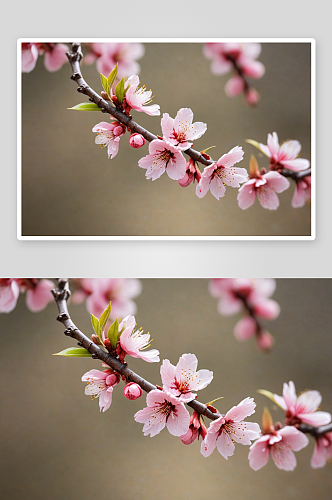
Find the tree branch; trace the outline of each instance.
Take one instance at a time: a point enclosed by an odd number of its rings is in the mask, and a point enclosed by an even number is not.
[[[72,43],[72,50],[66,54],[72,68],[73,73],[71,77],[78,84],[78,92],[85,94],[90,98],[90,101],[98,105],[103,113],[108,113],[134,132],[141,134],[144,138],[150,142],[159,138],[135,122],[134,122],[131,116],[128,116],[120,111],[108,101],[105,100],[90,87],[83,78],[80,67],[80,62],[83,56],[81,49],[80,43]],[[183,152],[198,162],[206,166],[215,163],[211,160],[208,160],[199,152],[191,148],[184,151]]]
[[[91,353],[94,359],[99,359],[123,376],[128,381],[137,383],[146,393],[158,388],[128,368],[127,363],[122,363],[117,359],[99,347],[81,332],[72,321],[70,317],[67,305],[67,301],[71,295],[67,279],[58,279],[58,288],[51,290],[59,311],[59,315],[56,319],[66,326],[65,334],[77,340],[79,344]],[[199,413],[213,420],[218,419],[221,415],[218,413],[213,413],[206,405],[195,400],[186,404]]]
[[[320,437],[329,432],[332,432],[332,421],[330,424],[322,426],[316,427],[312,426],[308,424],[299,424],[298,429],[304,433],[307,433],[311,435],[316,438]]]

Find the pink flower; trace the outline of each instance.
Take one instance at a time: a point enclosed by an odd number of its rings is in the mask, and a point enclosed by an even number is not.
[[[50,291],[54,288],[54,284],[52,281],[45,279],[39,281],[31,279],[29,280],[24,280],[29,282],[28,284],[21,287],[21,291],[26,291],[26,304],[29,310],[33,312],[38,312],[42,310],[46,307],[48,303],[53,301],[53,297]]]
[[[206,167],[205,168],[200,181],[196,189],[196,193],[199,198],[204,197],[210,188],[212,194],[217,200],[225,195],[225,188],[226,184],[233,187],[240,187],[240,183],[244,182],[249,178],[246,169],[242,168],[230,168],[236,163],[243,159],[243,152],[241,147],[237,146],[222,156],[218,161]]]
[[[220,417],[211,423],[207,431],[207,435],[202,443],[201,452],[205,458],[210,456],[216,447],[220,454],[227,460],[229,456],[233,456],[235,448],[234,441],[244,445],[250,445],[251,441],[260,437],[260,428],[257,423],[245,422],[242,420],[254,413],[256,404],[253,399],[248,397],[232,408],[225,415]]]
[[[202,416],[198,412],[194,410],[190,418],[189,428],[186,434],[185,434],[180,437],[182,442],[187,445],[190,444],[201,436],[203,441],[207,433],[207,429],[204,421]]]
[[[327,462],[332,459],[332,432],[329,432],[316,439],[316,442],[314,452],[310,463],[312,468],[320,468],[325,466]]]
[[[15,279],[7,278],[0,278],[0,313],[8,313],[12,311],[16,306],[17,301],[20,293],[19,285],[17,283]]]
[[[136,321],[134,316],[126,316],[123,320],[119,325],[119,331],[124,330],[120,337],[120,344],[123,351],[131,356],[135,358],[140,358],[148,362],[159,362],[159,350],[153,349],[148,351],[144,350],[146,348],[150,346],[150,334],[143,334],[143,331],[140,329],[133,331],[136,325]]]
[[[139,398],[142,394],[143,392],[141,387],[137,384],[133,382],[127,383],[123,390],[123,393],[126,398],[130,400],[135,400]]]
[[[105,278],[98,278],[94,279],[90,278],[82,278],[75,281],[76,285],[79,285],[79,289],[73,293],[72,299],[74,303],[82,303],[86,298],[86,305],[89,312],[99,317],[111,301],[111,311],[110,318],[114,319],[117,317],[124,317],[131,314],[135,314],[137,309],[135,302],[131,300],[140,294],[142,289],[141,282],[137,279]]]
[[[280,193],[286,190],[290,185],[289,180],[277,172],[273,171],[269,171],[269,172],[251,179],[240,187],[237,199],[240,208],[244,210],[253,205],[256,197],[256,195],[262,207],[272,210],[276,210],[279,206],[279,200],[276,193]]]
[[[181,108],[174,119],[171,118],[168,113],[164,113],[161,122],[161,126],[164,138],[169,142],[180,149],[185,150],[189,148],[193,145],[192,141],[201,137],[207,129],[207,124],[200,122],[193,123],[193,111],[189,108]]]
[[[28,73],[30,72],[35,68],[38,57],[38,49],[35,43],[22,43],[22,72]]]
[[[234,68],[234,62],[243,74],[253,78],[260,78],[264,75],[265,69],[264,65],[260,62],[255,60],[261,53],[261,43],[208,43],[204,45],[203,51],[205,58],[212,59],[211,70],[213,74],[219,75],[227,73]]]
[[[293,208],[298,208],[304,206],[306,201],[309,201],[311,198],[311,176],[308,176],[296,182],[296,185],[294,194],[292,199],[292,203],[291,203]]]
[[[219,313],[226,316],[235,314],[241,311],[244,305],[245,300],[255,315],[262,317],[269,320],[275,319],[280,314],[280,308],[277,302],[268,298],[274,293],[276,287],[276,283],[274,279],[264,278],[260,279],[222,278],[217,278],[210,281],[209,288],[211,295],[219,299],[218,306]]]
[[[176,366],[172,365],[169,360],[165,359],[162,364],[160,370],[164,390],[184,402],[188,402],[194,399],[198,395],[191,391],[203,390],[212,380],[213,376],[213,372],[206,370],[201,370],[197,371],[198,360],[194,354],[183,354],[180,358]]]
[[[296,140],[285,141],[280,147],[279,145],[277,132],[273,132],[273,134],[268,134],[267,145],[259,144],[259,148],[264,154],[270,158],[270,168],[276,169],[281,168],[285,168],[297,172],[309,168],[310,164],[309,160],[300,158],[297,158],[301,149],[301,144]]]
[[[134,148],[138,148],[142,147],[145,143],[145,139],[141,134],[135,133],[131,135],[129,139],[129,145]]]
[[[110,407],[112,400],[112,394],[114,386],[119,383],[119,376],[110,370],[101,371],[93,369],[83,375],[82,381],[88,383],[85,389],[85,394],[90,395],[94,398],[99,398],[99,403],[100,411],[104,412]]]
[[[112,159],[117,155],[119,148],[119,143],[120,139],[124,134],[126,130],[124,126],[120,122],[114,121],[111,123],[101,122],[93,127],[92,131],[97,133],[95,140],[95,144],[101,144],[107,146],[108,156]]]
[[[179,179],[178,182],[181,187],[186,187],[197,180],[198,184],[202,176],[200,171],[195,161],[191,158],[190,157],[187,163],[186,168],[186,172],[183,178]]]
[[[178,399],[163,391],[159,390],[152,390],[147,396],[147,407],[137,412],[134,417],[137,422],[144,424],[143,430],[144,436],[150,435],[152,437],[159,433],[166,426],[169,432],[175,436],[181,436],[187,432],[190,421],[190,415],[182,403]]]
[[[283,397],[274,394],[274,399],[277,404],[286,411],[286,425],[295,425],[303,422],[315,426],[325,425],[331,423],[331,413],[320,411],[316,411],[320,405],[322,399],[321,394],[317,391],[305,391],[297,398],[294,382],[290,381],[289,384],[284,383],[283,388]]]
[[[146,178],[154,180],[158,179],[165,171],[170,178],[174,180],[178,180],[183,178],[186,172],[186,161],[179,149],[165,140],[155,139],[149,145],[149,152],[150,154],[140,159],[138,163],[139,167],[146,169]]]
[[[160,106],[155,104],[149,106],[145,105],[152,101],[152,91],[145,91],[144,87],[138,88],[139,82],[139,78],[137,75],[133,75],[128,78],[126,83],[129,87],[125,95],[126,102],[129,106],[137,111],[145,113],[152,116],[160,115]]]
[[[270,453],[276,466],[280,469],[290,471],[295,469],[297,462],[293,451],[299,451],[309,444],[309,440],[306,435],[301,432],[293,426],[286,426],[279,430],[272,430],[260,438],[250,447],[249,458],[250,467],[256,471],[260,469],[268,463]]]
[[[120,79],[140,72],[140,67],[136,60],[142,58],[145,51],[144,46],[140,43],[130,43],[116,42],[114,43],[97,43],[85,44],[92,50],[84,57],[84,62],[87,64],[91,64],[97,60],[97,68],[98,72],[108,76],[118,62],[118,75]]]
[[[47,70],[51,72],[54,72],[58,70],[62,67],[64,63],[69,62],[65,52],[68,52],[68,46],[59,42],[58,44],[43,44],[48,46],[44,48],[45,53],[44,58],[44,65]]]

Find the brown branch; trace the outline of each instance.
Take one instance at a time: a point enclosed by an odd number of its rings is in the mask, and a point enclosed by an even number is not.
[[[71,319],[68,310],[67,301],[70,296],[70,291],[67,279],[58,279],[58,288],[51,290],[59,311],[57,320],[63,323],[66,329],[64,334],[77,340],[80,346],[85,348],[90,353],[94,359],[99,359],[116,371],[128,381],[137,383],[146,393],[158,388],[128,368],[127,363],[122,363],[116,358],[96,345],[78,329]],[[204,404],[194,400],[186,404],[199,413],[213,420],[218,419],[221,415],[218,413],[214,413]]]
[[[304,433],[307,433],[311,435],[316,438],[318,438],[329,432],[332,432],[332,423],[330,423],[330,424],[317,427],[312,426],[308,424],[299,424],[298,429]]]
[[[108,101],[104,100],[101,96],[90,87],[83,78],[80,67],[80,62],[83,56],[81,51],[81,47],[79,43],[72,43],[72,51],[66,54],[72,68],[73,73],[71,77],[78,84],[78,92],[85,94],[90,98],[90,101],[98,105],[103,113],[108,113],[134,132],[141,134],[144,138],[150,142],[158,138],[157,136],[156,136],[133,121],[132,117],[127,115],[120,111]],[[199,152],[191,148],[189,148],[183,152],[195,160],[207,166],[215,163],[211,160],[208,160]]]
[[[304,178],[308,176],[311,176],[311,168],[309,168],[307,169],[302,171],[296,172],[286,169],[282,169],[280,172],[280,174],[286,177],[291,178],[296,181],[299,181]]]

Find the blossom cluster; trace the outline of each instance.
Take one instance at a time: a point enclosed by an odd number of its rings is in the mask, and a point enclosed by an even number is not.
[[[234,334],[237,340],[244,341],[255,336],[259,348],[264,351],[268,350],[273,346],[274,340],[272,336],[260,323],[259,318],[270,320],[276,319],[281,311],[278,303],[270,298],[274,292],[276,287],[276,280],[267,278],[257,279],[226,278],[214,278],[209,283],[209,290],[212,296],[218,299],[218,310],[221,315],[228,316],[242,312],[245,316],[235,325]]]
[[[225,86],[225,92],[229,97],[233,97],[243,92],[247,105],[256,105],[260,97],[257,91],[250,86],[247,80],[247,77],[258,79],[264,75],[265,71],[265,67],[261,62],[256,60],[259,56],[261,52],[261,43],[247,43],[227,42],[225,43],[206,43],[203,48],[203,53],[206,58],[212,60],[211,65],[211,72],[216,75],[221,75],[226,74],[233,70],[234,74]]]
[[[53,298],[51,291],[54,287],[54,283],[51,281],[46,279],[26,278],[0,278],[0,313],[9,313],[15,309],[20,293],[26,293],[26,304],[29,310],[33,312],[42,311]]]
[[[68,51],[68,46],[61,43],[22,43],[22,72],[29,73],[35,68],[39,55],[44,55],[44,67],[50,72],[58,71],[68,60],[66,54]]]
[[[297,428],[302,424],[308,424],[316,427],[326,425],[331,423],[331,414],[324,411],[317,411],[321,403],[322,399],[321,394],[317,391],[305,391],[298,398],[297,396],[294,383],[290,380],[289,384],[285,383],[283,387],[283,396],[279,396],[268,391],[260,391],[273,401],[285,411],[285,426],[283,427],[279,423],[273,424],[272,417],[266,408],[263,415],[263,435],[251,446],[249,454],[249,464],[255,470],[259,470],[268,463],[270,454],[277,468],[285,470],[294,470],[297,463],[293,451],[298,451],[305,447],[309,444],[309,438]],[[332,458],[332,432],[327,432],[315,438],[315,445],[314,452],[311,459],[311,467],[318,468],[325,466],[328,460]]]

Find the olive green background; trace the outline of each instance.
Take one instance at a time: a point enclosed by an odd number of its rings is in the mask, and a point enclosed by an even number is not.
[[[208,459],[201,456],[199,442],[186,447],[165,429],[153,438],[143,436],[142,425],[134,421],[133,415],[145,406],[145,395],[133,402],[124,398],[122,381],[114,390],[112,406],[104,413],[100,413],[98,403],[84,394],[83,374],[93,368],[100,369],[100,361],[89,359],[72,359],[51,355],[76,343],[63,335],[63,326],[56,322],[57,308],[52,302],[44,312],[32,313],[27,310],[22,295],[14,312],[0,316],[1,346],[1,463],[0,496],[6,500],[73,499],[82,500],[120,498],[124,500],[217,498],[223,500],[247,499],[327,500],[331,498],[332,475],[330,465],[315,471],[309,465],[314,443],[311,437],[309,446],[296,454],[298,465],[294,472],[279,471],[272,462],[256,473],[248,466],[248,446],[236,445],[235,454],[226,461],[216,450]],[[315,389],[321,392],[323,399],[322,410],[332,411],[331,365],[331,315],[332,281],[320,279],[278,279],[274,298],[281,305],[281,315],[276,321],[264,322],[277,341],[271,353],[265,354],[258,350],[253,339],[243,343],[236,342],[232,332],[241,315],[225,318],[217,313],[217,300],[209,296],[207,279],[143,279],[143,292],[137,299],[137,324],[150,332],[153,339],[152,347],[160,350],[161,359],[168,359],[175,365],[182,353],[195,352],[199,361],[198,367],[213,370],[215,378],[206,389],[198,392],[198,399],[205,403],[221,396],[225,398],[215,403],[220,412],[225,412],[246,397],[254,397],[257,404],[256,412],[248,420],[260,423],[264,406],[268,406],[275,421],[283,419],[283,412],[256,391],[262,388],[281,394],[283,383],[293,380],[298,393],[306,389]],[[161,383],[158,363],[151,364],[127,356],[129,367],[153,383]],[[73,320],[89,337],[93,331],[85,306],[69,305]]]
[[[22,236],[301,236],[310,235],[310,204],[295,210],[290,205],[294,190],[294,182],[288,190],[280,195],[280,208],[276,211],[264,210],[256,200],[254,206],[245,211],[239,209],[236,198],[238,190],[228,187],[224,198],[218,201],[209,193],[201,200],[195,194],[196,185],[182,188],[165,174],[157,181],[145,180],[145,170],[138,167],[138,160],[148,153],[148,143],[140,149],[135,150],[128,145],[129,133],[121,138],[119,153],[113,160],[108,159],[106,150],[94,144],[96,134],[91,131],[94,125],[102,121],[108,121],[108,117],[98,112],[79,112],[66,109],[88,99],[75,91],[78,85],[69,79],[71,72],[69,64],[65,64],[60,71],[50,73],[44,68],[43,57],[39,57],[36,68],[30,73],[22,76]],[[203,43],[145,43],[146,54],[139,62],[141,66],[140,81],[155,94],[153,101],[161,106],[161,116],[156,118],[132,110],[133,119],[155,134],[161,134],[160,119],[164,111],[174,117],[181,107],[190,107],[194,113],[194,121],[207,122],[208,128],[203,137],[194,142],[194,148],[200,150],[213,146],[212,155],[216,160],[236,145],[242,146],[245,152],[244,159],[238,166],[248,168],[251,154],[255,153],[260,167],[268,167],[268,159],[244,140],[250,138],[266,144],[267,134],[277,131],[280,142],[290,139],[298,139],[302,145],[301,157],[310,159],[311,88],[310,83],[310,43],[264,43],[259,60],[266,66],[266,73],[260,80],[250,80],[261,95],[261,100],[255,109],[246,106],[243,95],[230,99],[225,95],[224,86],[232,74],[217,76],[210,72],[210,62],[202,54]],[[87,66],[82,64],[82,72],[87,82],[97,91],[101,91],[100,78],[95,65]]]

